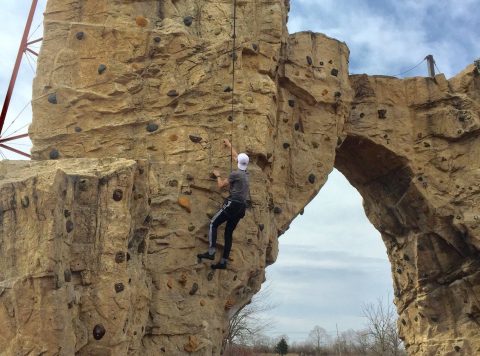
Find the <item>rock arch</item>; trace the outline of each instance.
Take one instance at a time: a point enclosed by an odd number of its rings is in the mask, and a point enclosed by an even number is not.
[[[1,163],[0,168],[2,252],[16,257],[2,260],[1,322],[9,330],[0,347],[13,353],[28,349],[40,352],[76,354],[218,354],[228,315],[247,303],[263,282],[265,266],[274,262],[278,251],[277,239],[320,189],[335,164],[362,194],[370,221],[381,231],[392,263],[401,331],[410,352],[428,354],[457,352],[474,353],[480,347],[477,334],[478,302],[478,182],[479,76],[473,65],[448,82],[443,76],[402,80],[386,77],[348,76],[348,46],[321,34],[307,32],[288,35],[286,28],[289,1],[238,2],[237,74],[234,123],[228,120],[231,96],[224,89],[231,84],[230,23],[231,4],[203,1],[79,1],[49,0],[45,17],[45,35],[34,86],[31,163]],[[208,173],[212,166],[228,170],[229,158],[222,146],[223,136],[232,133],[235,145],[252,156],[252,207],[237,233],[230,270],[214,274],[206,264],[198,264],[194,254],[205,248],[208,220],[222,199]]]

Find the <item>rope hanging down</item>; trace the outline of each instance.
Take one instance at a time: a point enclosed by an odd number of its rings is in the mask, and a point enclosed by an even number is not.
[[[233,172],[233,138],[234,108],[234,104],[235,82],[235,75],[236,53],[236,20],[237,0],[234,0],[233,7],[233,20],[232,51],[231,58],[232,56],[232,74],[231,109],[231,126],[230,141],[231,145],[230,160],[230,171]]]

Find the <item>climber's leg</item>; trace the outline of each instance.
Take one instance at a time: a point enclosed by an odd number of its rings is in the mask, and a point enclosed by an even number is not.
[[[217,234],[217,230],[220,225],[226,221],[227,221],[228,217],[225,212],[223,207],[215,214],[210,223],[209,232],[209,248],[207,252],[196,255],[200,259],[206,258],[207,259],[213,260],[215,256],[216,246]]]

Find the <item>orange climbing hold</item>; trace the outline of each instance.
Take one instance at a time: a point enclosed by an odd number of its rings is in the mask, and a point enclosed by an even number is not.
[[[148,25],[148,21],[145,17],[141,16],[137,16],[135,20],[136,20],[136,24],[141,27],[146,27]]]
[[[200,342],[196,336],[189,336],[189,341],[184,346],[184,350],[187,352],[191,353],[195,352],[199,349],[200,345]]]
[[[187,197],[183,196],[178,199],[178,204],[182,207],[189,213],[191,213],[191,205],[190,201]]]

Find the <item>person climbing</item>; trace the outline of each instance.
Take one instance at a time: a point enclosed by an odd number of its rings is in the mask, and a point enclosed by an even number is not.
[[[222,178],[218,170],[214,170],[213,173],[217,179],[217,184],[219,188],[229,187],[229,196],[225,201],[220,210],[215,214],[211,220],[209,231],[209,248],[207,252],[196,255],[200,260],[205,259],[214,260],[215,256],[217,235],[217,230],[220,225],[226,222],[224,237],[225,242],[223,255],[220,261],[216,264],[211,265],[211,269],[225,269],[227,264],[232,245],[233,236],[233,232],[240,220],[245,216],[246,204],[249,194],[249,179],[247,169],[249,158],[247,154],[243,153],[238,154],[228,139],[224,139],[224,145],[230,149],[233,157],[237,162],[238,170],[232,171],[228,178]]]

